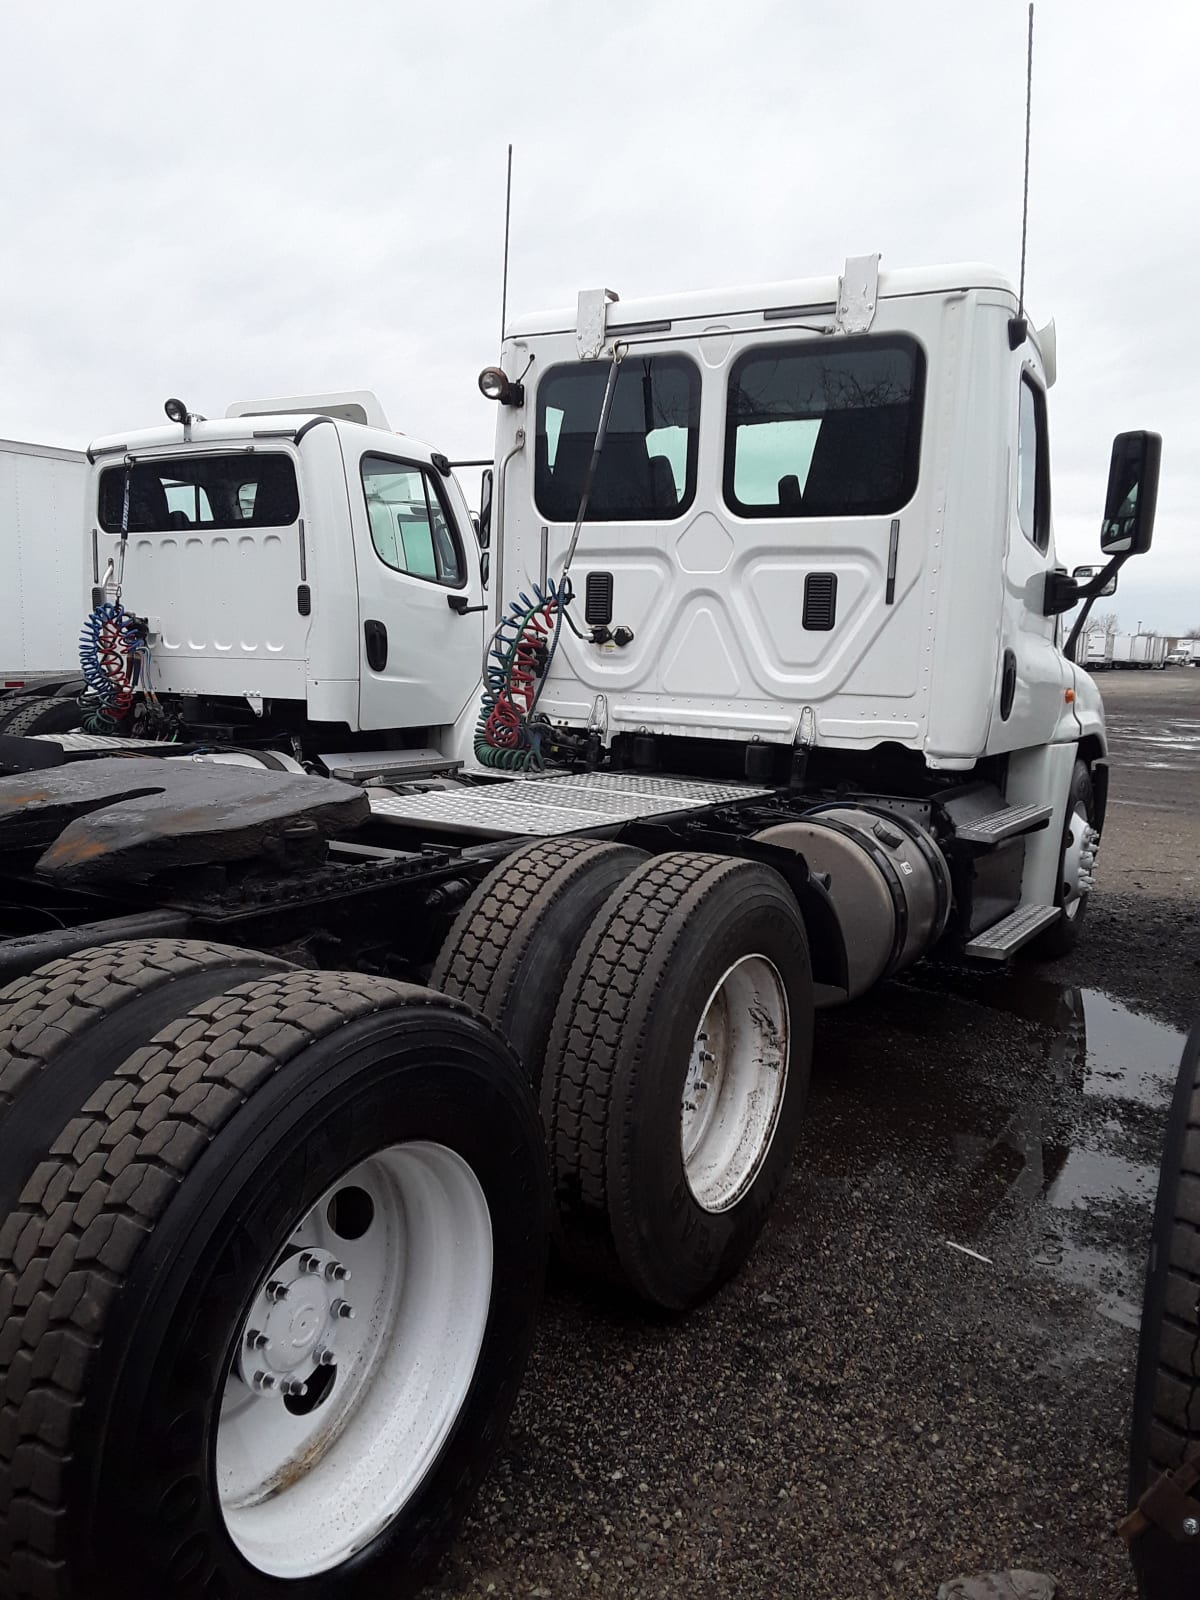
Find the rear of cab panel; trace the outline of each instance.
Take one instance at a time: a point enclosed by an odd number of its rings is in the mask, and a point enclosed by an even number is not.
[[[993,450],[1000,355],[980,357],[977,294],[969,289],[888,297],[883,279],[870,334],[848,337],[813,331],[829,312],[765,318],[763,312],[673,321],[668,332],[629,333],[609,436],[622,449],[631,407],[658,405],[655,373],[664,361],[692,368],[698,399],[696,438],[684,440],[680,415],[653,417],[646,447],[659,474],[675,473],[666,515],[613,514],[584,526],[570,576],[580,597],[593,573],[612,585],[611,624],[632,630],[632,643],[592,645],[565,634],[540,708],[576,725],[603,716],[610,736],[630,729],[792,743],[805,716],[821,745],[860,750],[887,741],[973,759],[984,747],[999,633],[998,563],[1005,474]],[[775,417],[747,415],[746,371],[770,389],[770,363],[820,370],[817,383],[835,387],[858,381],[848,355],[883,347],[898,351],[888,371],[922,393],[918,471],[902,495],[843,514],[797,510],[818,475],[820,434],[793,479],[786,510],[781,477],[777,504],[748,504],[745,495],[774,501],[774,460],[768,494],[749,482],[738,453],[765,438],[754,427]],[[518,372],[534,357],[523,410],[501,411],[497,455],[502,461],[523,426],[527,442],[508,468],[502,588],[505,597],[560,573],[571,530],[572,495],[547,497],[546,486],[567,422],[547,402],[564,389],[559,376],[578,365],[574,333],[564,329],[509,338],[504,365]],[[814,583],[832,600],[831,616],[809,606]],[[590,442],[587,426],[570,435],[578,457]],[[609,364],[597,361],[595,411]]]

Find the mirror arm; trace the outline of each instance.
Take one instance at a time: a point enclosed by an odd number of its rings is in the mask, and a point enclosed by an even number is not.
[[[1093,601],[1100,596],[1103,589],[1112,577],[1129,558],[1130,552],[1123,552],[1113,556],[1101,572],[1086,585],[1077,587],[1077,598],[1084,602],[1081,612],[1074,622],[1063,648],[1063,652],[1067,659],[1074,662],[1075,658],[1074,650],[1078,638],[1092,609]]]

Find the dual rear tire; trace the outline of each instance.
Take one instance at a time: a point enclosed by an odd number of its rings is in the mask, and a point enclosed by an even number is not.
[[[550,1162],[559,1252],[576,1269],[667,1310],[680,1311],[710,1296],[748,1256],[795,1154],[806,1100],[812,1053],[813,991],[806,932],[794,897],[779,873],[754,862],[692,852],[647,858],[620,846],[578,840],[529,845],[504,859],[463,910],[434,973],[435,984],[469,998],[512,1037],[538,1091]],[[507,949],[513,927],[520,942]]]
[[[0,702],[0,734],[28,737],[38,734],[56,734],[79,728],[81,719],[78,707],[73,698],[44,696],[19,696],[8,702]]]

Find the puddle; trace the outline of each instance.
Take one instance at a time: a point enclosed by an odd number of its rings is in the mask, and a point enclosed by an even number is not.
[[[875,998],[821,1018],[818,1028],[814,1101],[826,1101],[835,1115],[827,1136],[838,1145],[843,1134],[878,1182],[915,1195],[928,1229],[995,1260],[1003,1269],[1035,1272],[1089,1291],[1102,1314],[1135,1329],[1139,1320],[1145,1247],[1158,1177],[1162,1128],[1184,1045],[1183,1035],[1096,990],[1061,986],[1024,974],[978,976],[928,967],[879,990]]]

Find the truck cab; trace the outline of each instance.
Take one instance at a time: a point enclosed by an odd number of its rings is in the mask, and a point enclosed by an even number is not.
[[[356,395],[239,403],[221,420],[186,419],[157,429],[95,441],[88,453],[93,464],[91,578],[97,589],[112,592],[119,579],[124,606],[146,625],[142,696],[177,709],[193,730],[208,725],[231,735],[333,739],[342,743],[423,742],[473,709],[480,672],[483,590],[480,550],[462,492],[445,458],[416,439],[392,432],[374,396]]]
[[[1048,394],[1057,373],[1054,325],[1032,329],[1007,278],[978,263],[883,272],[875,256],[848,259],[842,275],[625,302],[610,290],[581,292],[576,307],[525,317],[508,327],[501,363],[480,381],[500,403],[497,433],[497,622],[508,595],[569,580],[582,625],[564,632],[537,699],[538,714],[568,742],[586,730],[612,765],[779,783],[916,799],[987,790],[1008,863],[967,914],[968,938],[1006,905],[1026,939],[1064,908],[1063,839],[1079,834],[1087,878],[1105,807],[1107,746],[1099,691],[1063,645],[1062,613],[1089,592],[1058,567],[1053,528]],[[1076,768],[1083,767],[1090,795],[1086,820],[1072,827]]]

